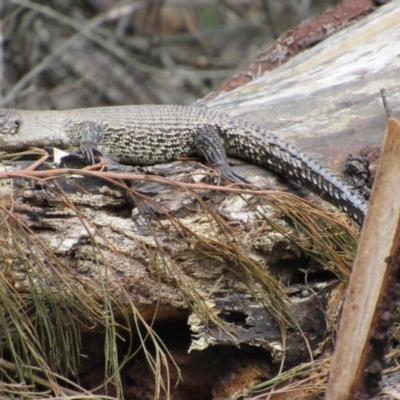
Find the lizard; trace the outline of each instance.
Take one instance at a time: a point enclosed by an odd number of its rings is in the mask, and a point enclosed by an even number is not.
[[[47,146],[63,148],[80,147],[89,159],[93,159],[94,150],[116,158],[123,163],[146,165],[169,162],[184,156],[200,155],[204,157],[211,167],[223,177],[234,183],[249,183],[246,179],[234,172],[227,160],[227,155],[234,156],[267,168],[300,184],[345,212],[362,226],[369,202],[341,178],[335,175],[318,162],[262,127],[240,118],[201,106],[157,105],[130,105],[64,110],[32,110],[0,109],[0,149],[7,152],[14,152],[33,147],[43,147]]]

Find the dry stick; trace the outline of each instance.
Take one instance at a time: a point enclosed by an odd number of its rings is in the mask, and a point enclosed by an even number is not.
[[[379,90],[382,98],[383,103],[387,117],[387,118],[391,118],[392,116],[392,111],[389,107],[389,106],[386,94],[386,90],[383,88]]]
[[[36,161],[30,165],[30,166],[25,169],[27,170],[34,170],[49,158],[49,155],[46,151],[41,157],[41,158]]]
[[[400,184],[400,121],[389,118],[381,159],[373,188],[369,207],[361,234],[358,251],[350,280],[339,329],[337,346],[334,354],[326,396],[327,400],[360,399],[372,398],[380,389],[379,385],[383,367],[384,353],[393,323],[398,294],[398,287],[396,280],[399,268],[400,242]],[[391,263],[388,269],[387,260]]]
[[[173,186],[191,190],[211,190],[234,194],[261,195],[267,196],[271,194],[278,197],[280,195],[285,198],[295,200],[300,197],[284,191],[270,190],[259,189],[250,184],[234,184],[227,186],[217,186],[209,184],[202,184],[181,182],[154,175],[148,175],[132,173],[102,172],[104,171],[93,170],[103,164],[97,164],[95,165],[86,167],[82,169],[68,168],[59,168],[48,170],[33,170],[29,167],[26,169],[15,171],[8,171],[0,172],[0,180],[5,179],[24,178],[28,179],[31,178],[41,180],[50,180],[59,177],[83,176],[99,178],[126,189],[126,185],[120,182],[125,181],[145,181],[169,186]],[[302,198],[301,202],[310,206],[315,210],[321,210],[321,212],[327,213],[323,208],[307,200]],[[337,224],[338,222],[333,213],[331,217]],[[325,218],[329,218],[328,213]],[[273,201],[273,197],[269,200]]]
[[[292,201],[297,202],[299,197],[284,191],[266,190],[255,188],[251,185],[241,184],[239,185],[235,184],[227,186],[218,186],[206,184],[187,183],[169,179],[154,175],[148,175],[131,173],[101,172],[93,169],[104,166],[101,163],[96,165],[85,167],[84,169],[66,168],[60,168],[48,170],[32,170],[29,168],[16,171],[8,171],[0,172],[0,180],[5,179],[23,178],[28,179],[34,179],[46,181],[61,177],[85,176],[98,178],[120,187],[126,190],[126,185],[121,181],[145,181],[170,186],[178,187],[189,190],[210,190],[241,195],[247,195],[266,196],[271,204],[275,204],[283,198],[287,201]],[[326,221],[330,221],[335,224],[339,224],[349,230],[349,225],[344,222],[338,221],[336,214],[329,214],[326,210],[312,202],[302,198],[300,202],[315,211],[323,214]]]

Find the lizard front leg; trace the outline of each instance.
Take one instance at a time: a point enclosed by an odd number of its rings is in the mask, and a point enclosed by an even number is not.
[[[223,177],[234,183],[250,183],[247,179],[234,172],[230,165],[228,163],[225,149],[221,139],[216,128],[209,126],[201,127],[196,135],[196,149],[199,154],[205,157],[210,166]]]

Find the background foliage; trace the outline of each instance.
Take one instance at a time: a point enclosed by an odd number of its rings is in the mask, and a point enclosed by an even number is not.
[[[275,1],[263,0],[134,0],[127,1],[107,0],[54,1],[2,0],[0,4],[1,27],[0,54],[0,106],[33,109],[59,109],[118,104],[153,103],[189,104],[208,93],[244,67],[258,49],[265,48],[272,39],[291,26],[333,5],[334,1],[288,0]]]

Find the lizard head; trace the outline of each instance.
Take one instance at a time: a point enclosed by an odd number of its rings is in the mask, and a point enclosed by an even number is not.
[[[55,118],[52,111],[21,110],[5,109],[0,109],[0,150],[8,152],[16,152],[33,147],[42,148],[46,146],[52,146],[64,148],[68,145],[69,141],[64,133],[61,120],[59,119],[54,122]]]
[[[17,133],[20,121],[19,120],[14,110],[8,109],[0,109],[0,135],[14,135]]]

